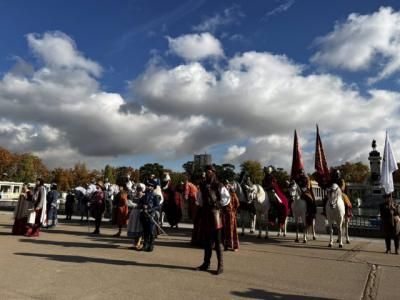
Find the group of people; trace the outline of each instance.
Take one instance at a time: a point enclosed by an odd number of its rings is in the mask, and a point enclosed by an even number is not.
[[[223,255],[222,246],[226,250],[238,251],[239,247],[236,216],[240,205],[239,199],[231,183],[227,180],[220,182],[213,166],[208,165],[196,185],[187,180],[173,187],[170,176],[166,173],[160,181],[153,174],[142,183],[134,184],[129,180],[119,185],[119,191],[112,198],[112,223],[117,226],[118,230],[114,237],[121,236],[122,228],[127,226],[127,235],[133,239],[133,249],[152,252],[154,248],[154,240],[162,230],[162,216],[164,211],[171,227],[177,227],[182,217],[183,202],[187,200],[188,216],[193,222],[193,226],[191,244],[204,247],[203,263],[196,269],[202,271],[209,270],[212,256],[212,248],[216,251],[217,267],[215,274],[221,274],[223,270]],[[50,192],[46,190],[43,180],[38,178],[34,188],[24,184],[15,212],[15,221],[11,233],[31,237],[39,236],[41,226],[54,227],[57,223],[57,202],[60,197],[55,184],[51,185]],[[385,195],[385,201],[380,206],[382,225],[385,234],[386,254],[391,252],[391,239],[394,240],[396,255],[399,249],[400,217],[399,208],[390,195]],[[270,220],[277,220],[281,224],[280,216],[284,216],[290,213],[290,204],[274,176],[272,167],[264,168],[265,175],[262,185],[270,198],[277,200],[270,213],[274,214]],[[95,230],[91,234],[100,234],[100,229],[107,202],[109,186],[100,181],[92,184],[90,196],[86,201],[85,208],[94,219]],[[296,182],[302,192],[302,198],[307,202],[307,217],[315,217],[316,211],[316,204],[310,180],[302,168],[292,180]],[[346,194],[345,183],[338,170],[334,170],[331,175],[331,184],[335,183],[341,188],[343,199],[345,203],[347,216],[351,216],[351,202]],[[67,196],[65,210],[67,219],[71,219],[75,200],[76,193],[70,191]],[[251,179],[247,177],[242,184],[248,184]]]

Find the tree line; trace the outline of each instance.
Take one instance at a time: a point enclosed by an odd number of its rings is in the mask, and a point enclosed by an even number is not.
[[[127,175],[135,182],[142,182],[152,174],[161,179],[165,171],[170,173],[172,182],[176,184],[187,179],[195,183],[200,179],[203,169],[192,161],[189,161],[182,165],[183,172],[177,172],[166,168],[162,165],[157,163],[148,163],[138,168],[130,166],[122,166],[118,167],[107,165],[102,170],[90,169],[84,163],[78,162],[71,168],[60,168],[48,169],[39,157],[29,153],[13,153],[4,148],[0,148],[0,180],[6,181],[27,182],[33,183],[37,177],[42,177],[46,182],[58,184],[60,190],[66,191],[77,186],[81,186],[88,183],[93,180],[105,180],[106,178],[112,183],[118,184],[126,179]],[[237,179],[239,173],[245,171],[251,178],[254,183],[261,183],[264,176],[263,167],[259,161],[255,160],[247,160],[240,165],[240,169],[236,170],[235,166],[231,164],[214,164],[219,180],[232,180]],[[342,175],[347,182],[362,183],[369,179],[370,173],[369,167],[361,162],[353,163],[345,162],[347,163],[334,167],[339,169]],[[274,174],[280,184],[284,185],[286,181],[290,179],[290,175],[284,170],[279,168],[274,170]],[[395,182],[400,182],[400,172],[396,172],[394,176]],[[309,174],[311,178],[314,178],[314,174]]]

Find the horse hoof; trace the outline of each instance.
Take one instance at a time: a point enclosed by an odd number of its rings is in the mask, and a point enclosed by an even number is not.
[[[254,231],[252,230],[251,229],[250,234],[254,234]]]
[[[350,244],[350,241],[348,240],[347,239],[346,244]]]
[[[332,244],[330,244],[327,246],[331,248],[332,246]]]
[[[307,240],[303,240],[303,243],[307,243]]]
[[[267,236],[266,235],[264,239],[267,240],[268,240],[269,237]]]
[[[298,243],[299,243],[299,239],[295,239],[295,242]]]
[[[260,239],[261,239],[261,235],[258,235],[257,238]]]
[[[246,235],[242,232],[241,235],[242,236]]]
[[[343,245],[341,244],[339,244],[339,248],[343,248]]]
[[[286,234],[283,234],[283,237],[286,237]]]
[[[313,240],[316,240],[316,237],[314,235]]]
[[[340,242],[339,239],[335,242],[338,243]]]

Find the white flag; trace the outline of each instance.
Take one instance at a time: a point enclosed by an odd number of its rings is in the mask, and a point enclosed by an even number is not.
[[[390,142],[389,137],[387,131],[386,134],[385,145],[384,149],[382,166],[381,175],[381,183],[384,189],[386,194],[390,194],[394,191],[393,176],[393,172],[397,170],[398,169],[396,160],[393,153]]]

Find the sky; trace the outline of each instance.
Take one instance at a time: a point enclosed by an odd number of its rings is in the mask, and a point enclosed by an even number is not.
[[[227,1],[195,0],[129,0],[10,1],[0,0],[0,146],[17,153],[30,152],[39,156],[49,168],[72,167],[78,160],[91,168],[102,169],[106,164],[138,168],[146,163],[157,162],[173,170],[182,171],[182,164],[193,159],[194,154],[211,153],[216,164],[231,163],[237,166],[245,160],[257,160],[263,165],[271,165],[290,171],[294,130],[298,133],[306,170],[313,172],[316,128],[318,123],[329,166],[335,166],[348,162],[362,162],[367,164],[372,140],[377,140],[377,151],[383,152],[385,130],[389,133],[395,156],[400,157],[400,92],[400,2],[369,0],[362,1],[278,0]]]

